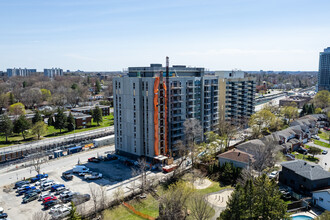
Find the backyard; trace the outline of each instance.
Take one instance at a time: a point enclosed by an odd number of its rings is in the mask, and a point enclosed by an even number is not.
[[[157,218],[159,214],[159,198],[156,198],[149,193],[145,199],[134,199],[128,202],[129,205],[133,206],[135,210],[147,215],[151,217]],[[118,219],[139,220],[143,218],[135,214],[123,205],[115,207],[111,209],[105,210],[103,213],[103,219],[107,220],[114,219]],[[227,187],[220,187],[219,183],[210,180],[206,180],[212,182],[207,188],[201,189],[196,189],[196,191],[204,195],[211,193],[220,191],[222,189],[229,188]],[[167,191],[163,186],[157,186],[157,194],[160,196]],[[211,216],[213,216],[216,211],[212,210]],[[191,185],[187,180],[186,183]],[[189,216],[188,219],[192,219]],[[188,208],[189,210],[189,203]]]
[[[86,128],[77,128],[77,129],[73,131],[69,131],[66,129],[62,130],[61,134],[59,129],[55,129],[54,126],[48,126],[47,134],[44,135],[45,139],[46,138],[61,136],[76,133],[82,132],[86,131],[105,127],[113,125],[114,121],[113,123],[114,118],[112,114],[108,115],[110,116],[103,116],[103,123],[102,121],[98,127],[97,123],[92,121],[90,125],[89,126],[88,124]],[[0,148],[16,144],[20,144],[29,142],[37,140],[36,139],[36,135],[34,135],[29,131],[24,140],[21,134],[14,134],[8,137],[8,142],[6,142],[6,138],[4,136],[0,136]]]

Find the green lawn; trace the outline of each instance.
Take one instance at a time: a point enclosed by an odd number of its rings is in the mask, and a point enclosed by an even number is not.
[[[113,115],[108,115],[110,116],[104,116],[103,118],[103,122],[101,122],[99,126],[92,120],[92,123],[86,128],[78,128],[74,131],[69,132],[65,129],[60,133],[60,129],[55,129],[54,126],[48,126],[48,131],[46,135],[43,137],[48,138],[60,136],[76,133],[92,130],[109,126],[113,125],[114,121],[113,120]],[[0,148],[12,145],[25,143],[33,141],[37,140],[36,139],[36,137],[30,133],[26,135],[26,140],[23,140],[23,138],[21,134],[14,134],[9,137],[8,136],[8,141],[6,144],[5,140],[5,137],[1,136],[0,139]]]
[[[330,133],[329,131],[327,132],[322,131],[322,132],[318,134],[319,137],[324,140],[329,140],[329,135],[326,133]]]
[[[301,154],[297,152],[294,153],[296,159],[306,160],[307,161],[317,163],[319,162],[319,158],[315,157],[314,158],[311,156]]]
[[[127,203],[131,205],[135,208],[135,210],[142,212],[141,213],[157,218],[159,214],[159,201],[153,197],[149,194],[148,194],[146,199],[139,200],[132,200]],[[107,220],[117,219],[138,220],[144,219],[136,215],[130,211],[125,207],[122,205],[106,210],[103,213],[103,220]],[[212,185],[205,189],[197,190],[197,191],[203,193],[201,194],[206,194],[219,191],[220,190],[227,187],[221,187],[220,188],[219,183],[215,182],[212,181]],[[157,190],[158,188],[157,194],[160,195],[163,193],[161,186],[158,186]],[[210,216],[213,216],[215,212],[213,211]],[[189,215],[188,219],[192,219]]]
[[[314,144],[324,147],[330,148],[330,144],[323,142],[319,140],[314,140]]]

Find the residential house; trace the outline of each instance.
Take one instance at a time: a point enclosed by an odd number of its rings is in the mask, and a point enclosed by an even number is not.
[[[91,115],[93,110],[97,107],[95,106],[85,106],[83,107],[73,108],[72,107],[71,112],[76,112],[80,113],[87,114]],[[102,116],[106,116],[110,115],[110,108],[109,106],[99,105],[98,106],[102,111]]]
[[[302,160],[295,160],[282,163],[282,170],[279,175],[279,182],[292,188],[294,191],[309,195],[311,195],[312,191],[318,190],[318,189],[330,186],[330,172],[325,171],[320,165],[313,164]]]
[[[321,190],[315,191],[311,194],[313,194],[313,204],[323,209],[330,211],[330,189],[323,189],[325,190]]]
[[[221,166],[225,164],[226,163],[231,163],[235,166],[233,167],[245,168],[249,169],[253,162],[254,162],[253,155],[252,155],[236,149],[231,149],[233,150],[230,150],[218,155],[217,157]]]

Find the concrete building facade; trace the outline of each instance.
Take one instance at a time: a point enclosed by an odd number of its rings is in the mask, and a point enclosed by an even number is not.
[[[25,69],[18,68],[15,68],[11,69],[7,69],[7,76],[9,77],[20,76],[24,77],[29,76],[36,73],[38,71],[35,69],[29,69],[23,68]]]
[[[114,78],[113,82],[115,130],[116,140],[115,139],[117,153],[121,153],[133,157],[145,156],[149,158],[153,158],[162,155],[170,155],[173,151],[175,144],[184,138],[183,128],[183,124],[186,119],[195,118],[199,120],[203,129],[203,133],[209,131],[213,131],[218,123],[218,79],[214,76],[204,76],[204,68],[190,68],[183,66],[174,66],[169,68],[169,89],[166,86],[165,74],[160,74],[167,70],[160,64],[151,64],[150,67],[132,67],[128,69],[128,76]],[[168,93],[169,99],[166,98]]]
[[[63,76],[63,69],[57,68],[53,68],[51,69],[44,69],[44,76],[51,78],[54,78],[56,76]]]
[[[226,121],[230,120],[234,123],[244,122],[254,113],[254,109],[255,103],[254,97],[256,89],[256,85],[255,78],[251,77],[244,77],[244,72],[240,71],[216,71],[214,75],[218,77],[219,87],[219,117],[221,121]]]
[[[330,47],[324,49],[324,52],[321,52],[320,55],[319,64],[318,83],[318,91],[325,90],[326,90],[330,91]]]

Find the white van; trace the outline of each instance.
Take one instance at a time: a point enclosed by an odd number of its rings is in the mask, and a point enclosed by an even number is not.
[[[85,166],[81,165],[77,165],[73,167],[73,173],[84,173],[89,171],[89,169]]]

